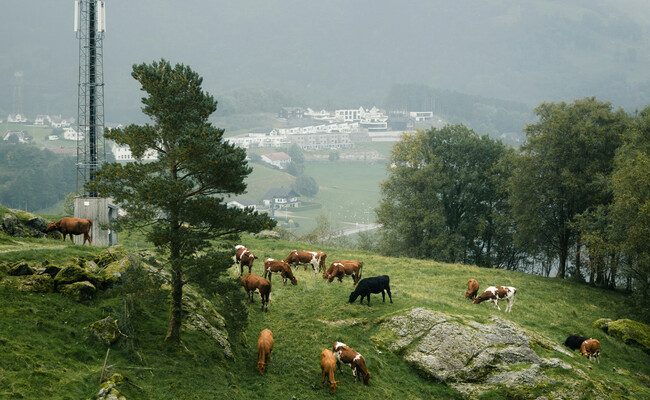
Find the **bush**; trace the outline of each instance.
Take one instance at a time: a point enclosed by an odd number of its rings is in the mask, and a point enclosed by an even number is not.
[[[628,319],[618,319],[620,320],[613,321],[608,324],[608,334],[621,340],[627,344],[638,345],[643,348],[645,352],[650,352],[650,326],[647,325],[640,322]]]

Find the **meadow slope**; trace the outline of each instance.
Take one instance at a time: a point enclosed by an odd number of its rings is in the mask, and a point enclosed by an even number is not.
[[[89,303],[77,303],[58,294],[38,294],[18,292],[2,282],[10,279],[0,273],[0,347],[5,355],[0,358],[0,398],[90,398],[96,390],[106,349],[90,338],[84,327],[110,313],[120,317],[128,299],[138,305],[128,320],[133,337],[118,343],[112,348],[108,364],[127,377],[128,381],[119,388],[128,399],[183,399],[224,398],[237,399],[398,398],[402,399],[457,398],[458,394],[446,385],[429,381],[384,347],[378,325],[383,319],[418,306],[486,323],[495,314],[562,343],[567,334],[575,332],[601,339],[603,350],[600,364],[592,364],[577,355],[571,357],[543,349],[534,349],[542,355],[557,357],[573,366],[574,370],[560,372],[576,377],[575,370],[587,371],[589,378],[574,393],[600,393],[610,398],[649,398],[650,356],[636,348],[625,345],[590,326],[596,318],[635,318],[623,294],[569,282],[504,271],[404,258],[392,258],[345,249],[325,248],[329,259],[357,258],[364,261],[364,276],[387,274],[391,276],[394,304],[381,302],[381,296],[374,295],[371,306],[346,303],[352,287],[351,281],[329,283],[301,268],[297,269],[298,286],[282,285],[277,276],[273,279],[270,312],[259,311],[259,298],[239,312],[235,306],[245,299],[243,291],[235,286],[236,270],[232,268],[219,284],[219,293],[211,298],[228,319],[235,358],[228,359],[200,333],[185,331],[183,349],[169,350],[163,344],[167,312],[161,293],[116,287],[101,293]],[[339,389],[334,397],[320,385],[319,353],[337,340],[344,341],[363,354],[373,375],[370,387],[354,382],[348,368],[337,374]],[[97,253],[97,249],[75,247],[52,240],[22,239],[18,241],[0,236],[0,260],[10,261],[22,259],[59,261],[70,257]],[[520,290],[511,314],[500,313],[490,304],[472,305],[462,297],[469,277],[476,277],[483,287],[492,284],[512,285]],[[303,244],[245,237],[241,241],[260,256],[253,269],[261,274],[261,261],[267,257],[282,258],[293,248],[309,248]],[[260,377],[257,372],[255,343],[260,330],[268,327],[273,331],[276,343],[266,376]],[[514,389],[507,393],[487,393],[484,398],[528,397],[540,395]]]

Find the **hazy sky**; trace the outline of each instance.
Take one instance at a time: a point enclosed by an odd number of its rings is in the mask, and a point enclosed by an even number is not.
[[[420,83],[461,92],[518,101],[532,106],[544,100],[569,99],[592,94],[632,109],[650,102],[650,0],[601,0],[535,1],[507,0],[463,1],[418,0],[410,1],[285,0],[241,1],[191,0],[107,0],[107,31],[104,44],[107,121],[127,121],[139,108],[140,93],[130,74],[132,64],[164,58],[188,64],[204,77],[205,87],[219,99],[219,93],[238,88],[268,88],[282,90],[297,98],[316,102],[326,98],[345,103],[346,99],[365,99],[379,104],[394,83]],[[78,61],[78,44],[73,31],[73,0],[2,0],[0,7],[0,119],[13,108],[14,72],[24,71],[23,100],[25,112],[60,112],[75,116]]]

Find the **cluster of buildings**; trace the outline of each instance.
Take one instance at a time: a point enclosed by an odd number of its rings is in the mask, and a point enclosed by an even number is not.
[[[266,148],[286,148],[294,144],[298,145],[302,150],[343,149],[352,148],[354,141],[369,141],[367,133],[359,129],[358,123],[339,123],[333,124],[301,127],[282,129],[274,129],[267,133],[250,133],[245,136],[226,138],[228,142],[236,146],[246,149],[253,147]]]
[[[9,123],[30,124],[34,126],[48,126],[54,128],[68,128],[72,126],[75,122],[75,118],[64,118],[60,115],[38,115],[32,120],[28,119],[25,115],[18,113],[14,114],[9,114],[7,117],[7,122]]]
[[[272,216],[275,210],[283,210],[300,207],[302,204],[299,194],[290,188],[282,187],[272,187],[263,195],[260,202],[255,202],[243,200],[234,200],[227,203],[227,206],[240,209],[251,208],[255,211],[269,212]]]

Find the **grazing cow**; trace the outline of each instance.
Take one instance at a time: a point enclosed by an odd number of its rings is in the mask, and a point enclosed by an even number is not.
[[[465,294],[465,298],[470,299],[472,300],[476,298],[479,288],[479,284],[477,280],[473,278],[470,278],[468,282],[468,288]]]
[[[257,365],[259,373],[262,375],[264,374],[266,366],[270,360],[271,354],[273,347],[274,342],[272,333],[270,329],[265,329],[260,332],[257,344],[258,354],[258,361]]]
[[[344,343],[336,341],[333,346],[333,350],[334,354],[337,359],[337,365],[340,372],[341,368],[340,364],[343,363],[351,367],[353,375],[359,380],[363,380],[364,385],[369,385],[370,374],[366,366],[365,361],[362,355]]]
[[[272,273],[280,273],[283,279],[283,283],[286,284],[289,279],[293,285],[297,285],[297,280],[294,275],[289,265],[286,261],[282,260],[276,260],[271,258],[267,258],[264,263],[264,278],[271,280]]]
[[[262,305],[262,311],[268,311],[268,305],[270,301],[271,283],[267,280],[256,274],[249,273],[244,276],[240,278],[241,285],[245,288],[250,301],[252,304],[254,302],[253,298],[253,294],[257,289],[260,294]]]
[[[238,245],[234,247],[236,251],[235,256],[235,262],[240,265],[240,277],[243,273],[244,266],[248,266],[248,273],[252,273],[253,261],[258,258],[248,249],[242,245]]]
[[[584,341],[588,339],[587,337],[576,335],[571,335],[565,340],[564,344],[569,348],[574,351],[580,349],[581,346]]]
[[[83,242],[83,246],[87,240],[90,246],[92,243],[92,222],[90,219],[71,217],[65,217],[58,221],[47,225],[46,232],[59,231],[63,236],[64,242],[68,234],[72,242],[74,242],[73,235],[77,235],[84,234]]]
[[[336,278],[341,282],[344,276],[351,275],[353,280],[353,285],[357,284],[361,277],[361,270],[363,266],[362,262],[354,260],[342,260],[338,261],[334,261],[327,270],[323,272],[323,278],[331,282]]]
[[[321,382],[323,386],[327,375],[329,382],[331,391],[334,392],[336,391],[336,383],[334,374],[336,367],[336,359],[332,351],[328,349],[324,349],[321,353],[320,359],[321,369]]]
[[[498,305],[498,301],[504,299],[508,300],[508,304],[506,308],[506,312],[511,312],[512,306],[514,304],[515,296],[517,289],[513,287],[503,286],[496,287],[492,286],[486,289],[483,293],[474,299],[473,303],[478,304],[484,301],[490,301],[494,303],[496,307],[500,310],[500,308]]]
[[[590,338],[584,341],[583,341],[580,347],[580,353],[591,361],[592,357],[599,363],[599,358],[601,347],[601,343],[596,339]]]
[[[327,254],[323,252],[319,251],[318,252],[312,251],[301,251],[293,250],[289,254],[284,261],[295,267],[300,264],[304,265],[305,270],[307,269],[306,265],[311,265],[314,273],[315,274],[324,268],[324,265]]]
[[[361,296],[360,304],[364,303],[362,298],[367,297],[368,301],[368,306],[370,306],[370,293],[382,293],[382,301],[385,302],[385,292],[387,292],[391,303],[393,303],[390,289],[389,276],[385,275],[381,276],[371,277],[362,279],[359,281],[354,291],[349,295],[349,303],[354,303],[357,297]]]

